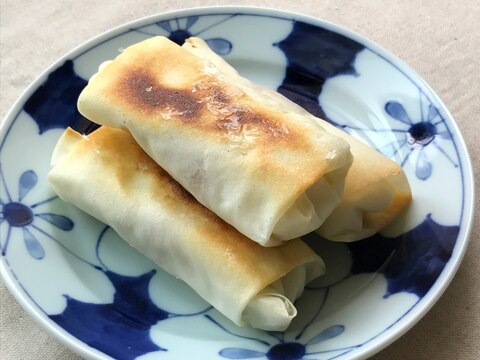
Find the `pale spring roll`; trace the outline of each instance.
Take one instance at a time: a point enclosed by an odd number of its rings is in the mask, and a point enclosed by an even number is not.
[[[164,37],[154,37],[129,47],[110,63],[104,65],[91,79],[79,97],[78,108],[83,115],[96,123],[129,130],[141,147],[163,168],[201,203],[248,237],[264,246],[274,246],[312,231],[319,227],[335,208],[339,205],[346,173],[352,161],[348,144],[302,115],[284,112],[282,108],[268,107],[222,74],[212,63],[201,59]]]
[[[216,66],[225,78],[234,83],[243,91],[268,106],[309,117],[328,131],[349,143],[354,160],[345,180],[345,187],[340,203],[316,232],[331,240],[342,241],[354,241],[368,237],[379,231],[387,225],[401,213],[411,201],[411,193],[408,181],[401,167],[396,163],[369,146],[351,136],[322,119],[315,117],[299,106],[275,91],[256,84],[240,76],[237,71],[222,58],[212,51],[204,41],[198,38],[189,38],[182,46],[191,53],[212,63]]]
[[[186,282],[203,298],[237,325],[249,324],[260,329],[280,331],[286,329],[297,312],[292,302],[302,294],[305,284],[324,273],[324,262],[301,239],[295,239],[282,246],[271,248],[263,247],[244,236],[199,203],[147,155],[128,132],[103,126],[88,136],[83,136],[70,129],[66,130],[54,150],[49,180],[52,187],[62,200],[71,203],[109,225],[126,241],[169,273]]]

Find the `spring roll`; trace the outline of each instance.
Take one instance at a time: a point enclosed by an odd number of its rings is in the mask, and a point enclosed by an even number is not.
[[[204,41],[198,38],[189,38],[182,47],[196,56],[207,60],[214,64],[224,77],[235,83],[241,90],[255,97],[267,106],[275,108],[280,107],[286,111],[308,117],[319,124],[330,133],[344,140],[349,144],[354,160],[346,177],[344,190],[341,201],[316,232],[330,240],[350,242],[366,238],[376,233],[394,220],[407,206],[411,200],[411,191],[406,175],[398,164],[384,156],[379,152],[322,119],[313,116],[301,107],[275,91],[256,84],[240,76],[237,71],[222,58],[212,51]]]
[[[49,182],[61,199],[74,205],[109,225],[126,241],[172,275],[184,281],[203,298],[237,325],[247,324],[260,329],[278,331],[286,329],[297,312],[293,301],[300,296],[306,283],[322,274],[325,268],[322,260],[301,239],[295,239],[282,246],[270,248],[263,247],[247,238],[199,203],[147,155],[128,132],[103,126],[86,137],[68,128],[59,140],[52,157],[52,167],[49,173]]]
[[[345,176],[352,161],[348,143],[327,132],[318,124],[299,114],[285,112],[282,107],[267,107],[252,94],[246,93],[219,70],[212,62],[198,57],[164,37],[154,37],[131,46],[124,50],[117,58],[101,67],[98,73],[93,76],[79,97],[78,109],[86,117],[96,123],[129,130],[141,147],[166,171],[201,203],[245,235],[264,246],[275,246],[312,231],[319,227],[340,202]]]

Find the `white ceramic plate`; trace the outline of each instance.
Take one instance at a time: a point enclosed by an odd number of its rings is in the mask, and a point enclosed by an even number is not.
[[[65,344],[87,358],[154,359],[357,359],[370,356],[400,336],[425,314],[443,292],[457,269],[465,250],[472,220],[473,186],[471,165],[462,138],[452,117],[433,91],[411,69],[379,46],[349,31],[319,20],[296,14],[257,8],[204,8],[180,11],[151,17],[117,28],[79,47],[55,63],[30,86],[5,119],[0,132],[0,267],[7,286],[29,314]],[[66,125],[87,132],[93,127],[76,112],[76,97],[100,63],[112,58],[129,45],[154,35],[164,35],[179,42],[192,35],[202,37],[245,76],[264,85],[277,89],[315,114],[325,117],[353,135],[362,139],[402,164],[412,186],[414,201],[408,212],[383,235],[352,244],[332,243],[311,234],[304,237],[325,259],[329,275],[309,285],[298,304],[300,315],[285,333],[271,333],[235,326],[208,305],[186,286],[162,271],[125,244],[111,229],[57,198],[48,185],[46,178],[52,149]]]

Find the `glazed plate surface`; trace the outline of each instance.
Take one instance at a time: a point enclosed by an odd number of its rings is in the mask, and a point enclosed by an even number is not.
[[[0,128],[0,267],[7,286],[28,313],[65,344],[86,358],[159,360],[164,359],[358,359],[368,357],[398,338],[426,313],[447,287],[463,257],[472,221],[473,191],[472,170],[462,137],[448,110],[423,80],[405,64],[377,45],[349,31],[313,18],[268,9],[223,7],[184,10],[146,18],[110,31],[77,48],[54,64],[33,83],[12,109]],[[279,91],[308,110],[361,139],[402,165],[410,181],[414,200],[408,211],[382,234],[351,244],[329,242],[312,233],[303,238],[325,259],[327,274],[309,285],[298,303],[299,315],[285,333],[275,333],[237,327],[213,309],[184,284],[164,272],[123,242],[110,228],[56,197],[46,181],[51,154],[58,138],[67,126],[86,133],[95,128],[75,110],[77,97],[100,63],[113,58],[127,46],[155,35],[164,35],[181,44],[189,36],[201,37],[245,77]]]

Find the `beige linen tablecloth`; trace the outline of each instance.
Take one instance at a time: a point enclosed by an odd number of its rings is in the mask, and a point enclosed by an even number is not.
[[[422,76],[440,96],[457,121],[469,148],[476,177],[480,167],[480,3],[476,1],[431,0],[427,1],[389,1],[373,0],[351,1],[293,1],[289,0],[253,1],[220,1],[180,0],[149,1],[37,0],[0,0],[1,32],[0,119],[4,118],[9,109],[24,90],[45,68],[74,47],[111,28],[144,16],[187,7],[214,5],[257,5],[299,12],[321,18],[346,27],[378,43],[400,57]],[[479,238],[480,228],[477,221],[474,226],[470,244],[463,262],[451,285],[433,308],[415,327],[393,344],[372,358],[377,359],[466,359],[480,359],[480,255]],[[0,282],[0,359],[54,359],[71,360],[79,357],[50,336],[26,314]],[[480,219],[478,201],[474,211]]]

